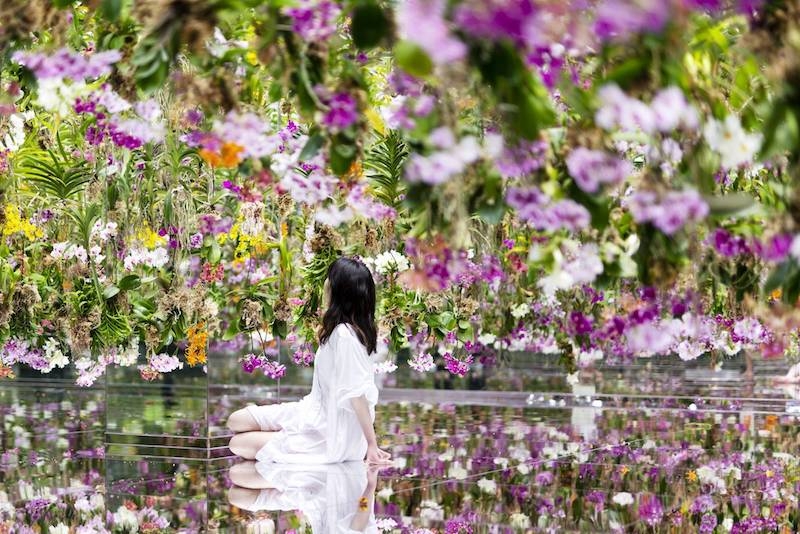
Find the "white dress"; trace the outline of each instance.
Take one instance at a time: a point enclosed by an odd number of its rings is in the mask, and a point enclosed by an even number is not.
[[[263,431],[281,430],[256,453],[256,460],[263,462],[317,464],[333,463],[363,460],[366,454],[367,443],[350,400],[364,395],[368,403],[371,419],[374,423],[378,392],[375,382],[375,366],[350,325],[342,323],[336,327],[329,338],[316,352],[311,392],[299,401],[261,406],[249,405],[248,409]]]
[[[360,461],[334,464],[305,466],[301,465],[281,465],[270,463],[256,462],[256,470],[264,480],[264,484],[269,489],[261,489],[254,503],[246,509],[253,512],[262,510],[277,511],[292,511],[299,510],[311,525],[313,534],[348,534],[356,532],[378,533],[373,506],[368,510],[361,507],[362,496],[372,501],[374,495],[365,495],[368,481],[365,462]],[[358,513],[368,514],[367,518],[362,518],[363,528],[356,528]]]

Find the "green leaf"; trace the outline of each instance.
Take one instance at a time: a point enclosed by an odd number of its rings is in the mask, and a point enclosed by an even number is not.
[[[100,6],[99,11],[101,15],[107,20],[113,22],[117,21],[120,17],[123,3],[122,0],[103,0]]]
[[[620,87],[625,88],[634,82],[640,80],[646,76],[651,62],[645,57],[635,56],[625,61],[621,64],[610,71],[605,80],[605,83],[612,82],[617,83]]]
[[[105,288],[103,292],[103,295],[105,299],[109,299],[113,297],[119,293],[120,292],[120,288],[114,285],[110,285]]]
[[[362,2],[356,6],[351,15],[351,34],[354,45],[358,48],[365,50],[371,49],[379,44],[383,38],[389,34],[390,26],[390,21],[386,11],[382,8],[373,0],[368,0]]]
[[[222,253],[221,248],[219,244],[216,240],[211,241],[210,250],[208,256],[208,260],[212,265],[216,265],[220,261]]]
[[[394,48],[394,56],[398,66],[411,75],[419,77],[425,77],[431,74],[434,66],[432,60],[424,50],[416,44],[409,41],[404,40],[397,43]]]
[[[787,260],[782,263],[770,273],[764,286],[764,292],[768,294],[782,286],[784,283],[797,268],[796,264],[791,260]]]
[[[239,332],[238,323],[239,323],[238,320],[231,321],[228,327],[221,338],[226,341],[233,339]]]
[[[330,160],[331,170],[338,175],[344,175],[350,168],[357,155],[357,147],[349,142],[342,142],[337,140],[331,145],[330,156]]]
[[[324,142],[325,138],[320,134],[315,134],[309,138],[298,157],[299,161],[307,161],[314,157],[318,153]]]
[[[280,339],[284,339],[288,334],[288,326],[286,322],[281,320],[275,320],[272,325],[272,332],[274,336]]]
[[[141,281],[140,276],[133,274],[123,277],[117,284],[120,289],[124,291],[136,289],[141,286]]]
[[[709,207],[711,214],[717,216],[730,216],[746,210],[756,205],[755,199],[749,194],[738,192],[732,193],[720,196],[703,196]]]

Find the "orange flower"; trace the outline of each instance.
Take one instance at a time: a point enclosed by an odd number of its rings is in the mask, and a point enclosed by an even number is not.
[[[694,470],[690,470],[686,473],[686,477],[689,482],[695,482],[698,480],[698,476]]]
[[[221,161],[221,157],[216,153],[212,151],[205,149],[200,149],[199,153],[202,159],[207,162],[210,166],[215,168],[220,166]]]
[[[208,336],[205,330],[205,323],[202,321],[190,327],[188,333],[189,343],[185,355],[186,361],[189,366],[195,366],[199,364],[205,364],[207,360],[206,349],[206,345]]]
[[[780,299],[782,295],[782,288],[777,288],[771,292],[770,297],[771,299],[776,300]]]
[[[232,168],[237,166],[241,160],[240,154],[245,148],[233,142],[224,142],[219,153],[206,149],[201,149],[199,153],[202,159],[208,163],[212,167]]]
[[[239,155],[245,148],[235,143],[225,142],[222,146],[221,157],[223,167],[236,167],[241,160]]]
[[[771,431],[773,431],[778,422],[778,416],[773,414],[770,414],[765,417],[765,429]]]

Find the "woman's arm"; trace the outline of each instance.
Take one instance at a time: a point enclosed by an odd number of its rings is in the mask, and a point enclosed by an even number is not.
[[[367,476],[367,484],[365,489],[360,498],[358,510],[354,515],[350,525],[351,530],[355,530],[361,532],[365,530],[369,523],[374,507],[374,498],[377,485],[377,476],[378,466],[371,466],[368,471]]]
[[[378,448],[369,406],[365,396],[363,395],[350,400],[352,406],[368,444],[367,455],[367,460],[371,463],[388,463],[390,458],[390,454]]]

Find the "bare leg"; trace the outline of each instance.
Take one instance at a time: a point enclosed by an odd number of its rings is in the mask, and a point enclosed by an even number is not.
[[[250,461],[234,464],[229,470],[229,477],[234,485],[250,489],[264,489],[269,487],[264,479],[258,472],[255,467],[255,462]]]
[[[241,409],[232,413],[229,417],[227,423],[228,428],[234,432],[239,432],[256,431],[261,430],[259,425],[247,409]]]
[[[249,489],[236,486],[232,486],[229,490],[228,495],[228,499],[230,504],[238,508],[245,510],[250,510],[255,503],[260,493],[260,490]]]
[[[278,433],[275,432],[252,431],[235,434],[230,441],[229,446],[232,453],[245,459],[254,460],[258,451]]]

